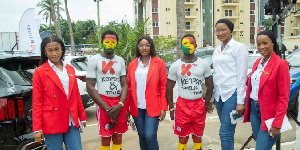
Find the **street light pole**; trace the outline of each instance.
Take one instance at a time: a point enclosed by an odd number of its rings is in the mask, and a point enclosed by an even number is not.
[[[97,2],[97,15],[98,29],[98,35],[97,33],[98,37],[98,41],[100,44],[100,35],[101,31],[100,18],[100,1],[103,1],[101,0],[94,0],[94,2]]]

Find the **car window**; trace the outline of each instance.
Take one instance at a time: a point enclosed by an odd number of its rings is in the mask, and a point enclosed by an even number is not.
[[[72,61],[71,62],[72,66],[74,66],[77,70],[82,71],[87,71],[87,62],[86,58],[82,58],[80,59],[76,59]]]
[[[249,56],[248,59],[248,69],[252,69],[253,66],[256,60],[262,56]]]
[[[0,67],[0,85],[1,88],[10,87],[14,85],[29,86],[33,85],[31,83],[30,73],[29,73],[25,71],[11,71]]]
[[[293,54],[295,55],[291,55],[291,56],[287,58],[287,60],[289,63],[291,67],[300,67],[300,60],[299,62],[300,58],[300,54]]]

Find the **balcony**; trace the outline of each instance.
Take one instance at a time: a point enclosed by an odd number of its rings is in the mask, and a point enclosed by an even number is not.
[[[239,19],[239,13],[235,13],[229,14],[222,13],[222,18],[233,19]]]
[[[185,3],[183,4],[188,5],[197,5],[197,0],[185,0]]]
[[[232,6],[238,6],[239,4],[239,0],[223,0],[221,4],[221,6],[225,7]]]
[[[197,30],[196,26],[188,25],[185,26],[185,31],[188,32],[196,32],[196,28]]]
[[[293,23],[292,25],[292,29],[295,30],[300,30],[300,23]]]
[[[300,17],[300,11],[298,11],[292,16],[296,17]]]
[[[191,18],[189,19],[196,19],[198,14],[195,12],[186,11],[185,14],[185,18],[187,19]]]

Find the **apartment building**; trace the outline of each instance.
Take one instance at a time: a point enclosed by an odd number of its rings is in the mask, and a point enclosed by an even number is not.
[[[222,18],[226,18],[232,21],[235,25],[234,30],[232,34],[234,39],[241,42],[246,44],[248,46],[253,46],[255,43],[255,38],[257,34],[258,30],[258,14],[259,9],[257,0],[185,0],[184,4],[185,6],[185,33],[193,34],[196,38],[197,43],[198,47],[202,47],[211,46],[215,47],[220,43],[214,34],[214,25],[218,19]],[[148,23],[145,30],[153,37],[161,35],[166,36],[172,37],[176,37],[177,32],[176,9],[176,0],[144,0],[143,9],[143,19],[149,19]],[[137,20],[138,5],[136,0],[134,3],[136,15]]]
[[[297,0],[296,4],[293,8],[288,14],[289,16],[285,19],[285,23],[284,26],[285,30],[284,35],[283,42],[286,46],[288,51],[293,49],[295,45],[298,45],[300,48],[300,0]]]

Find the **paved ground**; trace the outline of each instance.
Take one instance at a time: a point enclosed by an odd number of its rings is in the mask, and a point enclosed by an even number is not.
[[[84,150],[99,150],[101,141],[98,132],[98,128],[95,116],[95,106],[86,109],[87,116],[88,118],[87,122],[87,126],[81,136]],[[220,123],[215,110],[214,113],[207,116],[206,125],[203,138],[204,150],[221,150],[220,146],[219,133],[218,135]],[[167,119],[159,123],[158,136],[159,146],[161,150],[177,150],[178,138],[177,136],[173,134],[172,127],[171,128],[172,122],[168,116],[165,118]],[[239,150],[247,140],[251,134],[251,128],[250,123],[238,123],[235,135],[235,149]],[[138,137],[137,132],[131,129],[123,135],[123,150],[139,150]],[[281,150],[293,150],[294,146],[295,137],[296,130],[294,121],[289,120],[293,127],[293,129],[282,134],[281,143]],[[248,150],[254,150],[255,144],[254,140],[251,141],[246,148]],[[188,150],[192,149],[193,144],[191,139],[188,143]],[[177,92],[174,92],[174,99],[178,98],[177,97]],[[176,85],[174,91],[176,91],[177,86]],[[272,148],[275,150],[275,146]]]

